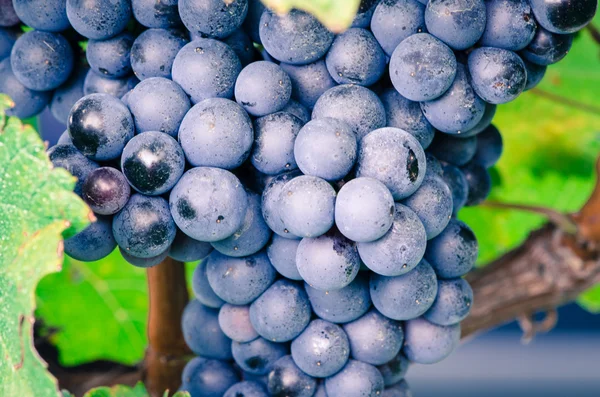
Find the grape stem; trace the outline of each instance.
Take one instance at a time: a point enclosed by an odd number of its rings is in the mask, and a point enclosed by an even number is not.
[[[554,313],[541,323],[535,324],[531,319],[533,314],[539,312],[553,313],[556,308],[576,299],[583,292],[600,282],[600,210],[600,180],[597,180],[595,189],[587,202],[578,213],[566,215],[576,225],[576,234],[551,222],[531,233],[522,245],[507,253],[483,268],[472,272],[466,277],[474,290],[474,304],[470,315],[462,324],[462,337],[467,338],[520,317],[524,332],[524,339],[530,339],[535,333],[550,329],[556,320]],[[595,166],[600,172],[600,159]]]
[[[148,323],[148,333],[149,345],[144,359],[142,377],[149,393],[153,397],[163,396],[164,391],[168,390],[174,393],[179,388],[181,381],[181,373],[185,365],[187,356],[192,355],[185,343],[181,327],[181,319],[183,311],[188,300],[188,294],[186,282],[184,264],[168,257],[157,266],[147,269],[150,305]]]

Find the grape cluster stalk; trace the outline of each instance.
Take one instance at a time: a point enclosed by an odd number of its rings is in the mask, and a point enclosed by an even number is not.
[[[117,249],[130,264],[149,269],[151,299],[165,316],[181,316],[181,326],[171,333],[185,341],[176,347],[181,355],[189,348],[196,356],[183,369],[180,388],[195,397],[332,396],[411,397],[405,376],[411,363],[430,364],[444,360],[460,342],[462,321],[470,314],[474,293],[465,278],[477,260],[478,244],[472,229],[456,217],[461,208],[481,204],[491,192],[490,171],[502,155],[502,135],[492,123],[497,106],[511,101],[541,82],[547,67],[566,57],[576,33],[590,22],[598,8],[595,0],[363,0],[351,28],[334,34],[310,14],[296,9],[278,15],[255,0],[3,0],[0,21],[0,92],[8,94],[16,104],[8,113],[22,118],[34,116],[47,107],[67,129],[48,154],[53,164],[77,176],[76,191],[95,213],[98,221],[64,243],[66,254],[80,261],[98,261]],[[192,279],[194,297],[181,312],[169,312],[169,293],[182,307],[188,295],[167,285],[156,295],[161,276],[184,279],[178,262],[199,262]],[[161,319],[151,317],[149,334],[154,335]],[[79,45],[87,43],[84,56]]]

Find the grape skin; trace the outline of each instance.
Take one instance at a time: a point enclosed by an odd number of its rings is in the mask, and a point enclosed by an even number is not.
[[[167,28],[176,27],[182,24],[178,11],[178,0],[132,0],[132,9],[134,18],[142,25],[149,28]]]
[[[291,98],[292,87],[290,78],[280,66],[270,62],[264,61],[258,61],[248,65],[239,73],[235,86],[235,97],[237,102],[250,114],[258,117],[267,115],[282,110]]]
[[[179,14],[184,24],[189,31],[215,38],[224,38],[240,27],[245,18],[248,11],[248,0],[231,0],[227,2],[220,0],[179,0],[178,4]]]
[[[471,309],[473,298],[473,292],[467,281],[461,278],[450,280],[438,280],[438,292],[435,301],[431,307],[422,317],[435,324],[445,326],[457,324],[467,317]]]
[[[429,241],[425,255],[425,257],[434,269],[438,277],[442,279],[449,279],[461,277],[471,270],[475,263],[478,253],[478,244],[475,236],[471,229],[463,222],[452,218],[444,231],[435,238]]]
[[[218,310],[203,306],[198,300],[191,300],[186,306],[183,313],[181,323],[184,338],[186,343],[195,354],[208,358],[212,358],[220,360],[230,360],[233,358],[231,350],[231,341],[220,329],[218,323]]]
[[[461,329],[459,324],[448,326],[438,326],[422,318],[417,318],[404,323],[405,337],[404,352],[407,358],[412,362],[420,364],[432,364],[440,361],[447,357],[457,346],[459,342]]]
[[[169,202],[172,217],[179,228],[189,236],[199,241],[212,242],[222,240],[234,234],[242,225],[248,206],[247,196],[239,179],[229,172],[218,168],[196,167],[184,173],[171,192]]]
[[[228,389],[225,393],[223,397],[269,397],[263,385],[257,382],[249,381],[243,381],[235,384]]]
[[[130,188],[125,177],[121,172],[114,168],[108,167],[101,167],[90,172],[85,179],[82,189],[82,198],[96,214],[105,215],[113,215],[120,211],[126,204],[130,196]]]
[[[289,352],[289,347],[285,344],[270,342],[263,338],[259,337],[252,341],[243,343],[232,341],[232,351],[235,362],[241,369],[247,373],[255,375],[267,375],[272,369],[275,362]]]
[[[424,5],[415,0],[386,0],[388,1],[374,2],[376,4],[371,21],[371,29],[375,37],[387,55],[391,57],[397,46],[404,40],[414,34],[425,32],[425,22],[424,17],[425,9]]]
[[[273,369],[268,376],[268,390],[271,396],[276,396],[313,397],[316,387],[316,380],[302,372],[295,364],[291,356],[287,355],[279,359],[275,364]]]
[[[13,72],[18,81],[31,90],[40,91],[48,91],[57,88],[65,82],[73,69],[74,59],[74,54],[67,40],[61,34],[38,31],[31,31],[24,34],[17,39],[11,51],[11,64]]]
[[[86,38],[100,40],[112,37],[124,30],[131,17],[131,0],[90,0],[86,1],[74,0],[67,0],[67,16],[73,28],[80,34]]]
[[[270,175],[277,175],[283,172],[293,170],[297,168],[296,161],[294,157],[294,144],[303,123],[299,118],[292,114],[284,111],[280,111],[259,118],[254,121],[254,128],[255,140],[251,156],[252,165],[260,172]]]
[[[77,195],[81,195],[82,193],[83,186],[87,177],[91,172],[100,166],[86,157],[71,144],[58,144],[50,149],[48,152],[48,156],[54,167],[58,167],[66,169],[67,171],[77,178],[74,191]]]
[[[282,237],[276,234],[274,234],[270,243],[267,247],[267,253],[273,267],[283,276],[292,280],[303,280],[297,269],[296,262],[296,256],[297,250],[300,240],[295,240]]]
[[[213,250],[212,246],[208,243],[195,240],[188,236],[180,230],[178,229],[174,240],[169,249],[169,256],[174,259],[181,262],[191,262],[201,260],[207,257]],[[204,302],[201,303],[210,306]]]
[[[217,309],[223,306],[225,303],[222,299],[217,296],[210,285],[207,276],[207,264],[211,257],[208,257],[198,264],[194,271],[192,279],[192,289],[197,300],[205,306]]]
[[[328,72],[326,64],[324,60],[320,60],[306,65],[293,65],[281,62],[280,67],[289,75],[292,86],[292,97],[308,108],[312,109],[321,95],[329,89],[335,87],[336,83]]]
[[[383,378],[380,372],[373,366],[369,364],[354,360],[349,360],[345,367],[341,371],[325,380],[326,391],[329,396],[377,396],[383,394],[384,385]]]
[[[420,316],[426,312],[434,302],[437,292],[437,282],[436,275],[430,264],[423,259],[414,269],[407,273],[396,277],[388,277],[379,275],[375,273],[371,275],[370,286],[371,296],[374,305],[377,310],[388,318],[396,320],[409,320]]]
[[[479,40],[483,33],[486,26],[486,6],[483,0],[430,0],[427,4],[425,12],[425,22],[428,31],[450,46],[453,50],[464,50],[472,46]]]
[[[49,105],[50,110],[55,119],[63,124],[67,124],[70,111],[75,103],[84,96],[84,92],[83,88],[85,78],[88,72],[88,68],[80,68],[72,73],[68,80],[55,90]]]
[[[457,65],[456,58],[451,49],[436,37],[426,33],[420,33],[411,36],[400,43],[393,52],[390,61],[390,77],[394,86],[399,93],[410,100],[419,102],[433,100],[444,94],[451,86],[457,73]]]
[[[84,81],[84,95],[88,95],[97,93],[104,94],[108,94],[117,98],[122,98],[140,82],[135,76],[131,76],[118,79],[112,79],[104,77],[90,70],[87,74]]]
[[[32,28],[38,30],[50,32],[59,32],[68,29],[70,26],[66,11],[66,0],[13,0],[14,11],[21,21]],[[4,3],[1,7],[4,15],[5,7]]]
[[[239,381],[239,376],[233,367],[228,363],[218,360],[209,359],[202,357],[197,357],[188,362],[183,371],[181,389],[187,391],[193,396],[205,396],[214,397],[221,396],[232,386]]]
[[[488,0],[486,3],[486,26],[479,43],[483,46],[500,48],[508,50],[517,51],[526,47],[534,37],[537,25],[530,6],[530,2],[525,0]]]
[[[133,35],[127,31],[114,37],[104,40],[89,40],[86,52],[86,58],[91,69],[95,72],[103,76],[110,78],[119,78],[124,77],[130,74],[132,70],[131,66],[130,55],[131,49],[135,39]]]
[[[140,34],[135,40],[131,48],[131,68],[137,77],[142,80],[154,77],[158,77],[171,78],[173,64],[178,53],[189,41],[185,33],[177,29],[148,29]]]
[[[117,244],[114,239],[111,226],[112,224],[112,217],[97,216],[97,220],[89,225],[88,227],[74,236],[64,241],[64,250],[66,254],[75,259],[86,262],[97,261],[107,256],[116,248]]]
[[[167,201],[161,197],[152,197],[134,193],[125,206],[113,219],[113,234],[119,246],[133,256],[141,258],[149,258],[154,257],[166,251],[175,238],[176,228],[170,215]]]
[[[348,359],[350,351],[349,341],[345,331],[339,326],[329,322],[318,319],[314,319],[299,336],[295,338],[291,345],[291,355],[296,365],[305,373],[314,377],[324,378],[335,374],[345,365]]]
[[[233,305],[226,303],[220,309],[218,319],[219,325],[222,331],[231,339],[235,342],[244,343],[250,342],[260,337],[259,336],[252,326],[249,316],[249,305]],[[235,345],[233,345],[233,353],[235,358]]]

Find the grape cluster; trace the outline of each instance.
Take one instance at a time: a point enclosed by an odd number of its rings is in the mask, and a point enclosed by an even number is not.
[[[178,261],[201,261],[193,275],[194,298],[185,309],[181,323],[187,344],[198,356],[185,367],[181,386],[193,396],[331,396],[411,396],[404,377],[410,363],[431,364],[446,358],[460,341],[460,322],[469,314],[473,293],[463,277],[474,265],[479,247],[472,230],[455,216],[463,206],[477,205],[487,197],[492,186],[488,171],[502,153],[502,137],[492,122],[497,105],[511,101],[540,82],[547,67],[566,56],[574,34],[591,20],[596,10],[595,0],[363,0],[352,27],[336,36],[312,16],[297,9],[280,16],[254,0],[0,0],[0,89],[15,101],[9,114],[29,118],[47,106],[68,128],[48,154],[54,165],[68,169],[78,180],[75,190],[97,215],[97,222],[65,242],[65,252],[77,260],[100,260],[118,247],[126,260],[137,267],[155,266],[169,256]],[[24,33],[13,27],[21,22],[33,28]],[[85,59],[81,59],[80,43],[87,40]]]

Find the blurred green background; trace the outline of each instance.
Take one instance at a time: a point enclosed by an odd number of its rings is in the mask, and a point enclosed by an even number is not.
[[[586,200],[595,183],[594,163],[600,151],[600,43],[595,42],[587,30],[579,34],[570,53],[565,60],[549,68],[544,80],[538,88],[525,94],[510,104],[499,106],[494,123],[502,133],[505,145],[502,159],[492,171],[494,186],[491,200],[511,203],[532,204],[564,211],[577,211]],[[146,323],[148,304],[145,271],[127,264],[120,256],[118,250],[107,258],[98,262],[86,263],[66,258],[62,272],[45,277],[37,288],[37,314],[50,334],[50,340],[58,346],[61,363],[69,366],[100,359],[113,360],[132,365],[142,359],[146,343]],[[473,228],[480,242],[479,266],[482,266],[520,243],[529,233],[544,222],[544,217],[529,213],[480,207],[464,209],[459,216]],[[581,296],[579,303],[591,312],[600,312],[600,286]],[[600,26],[600,18],[596,16],[595,24]],[[190,276],[194,265],[189,263]]]

